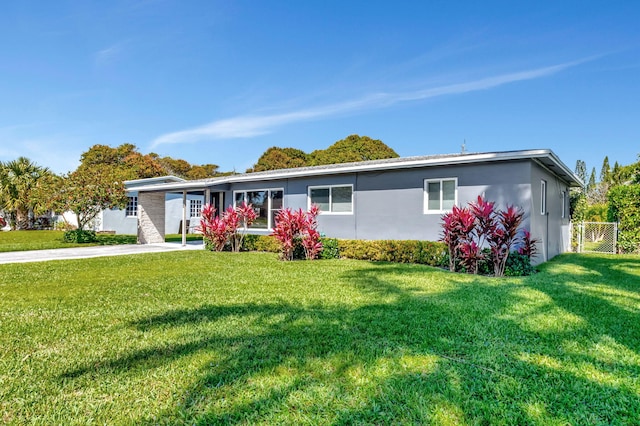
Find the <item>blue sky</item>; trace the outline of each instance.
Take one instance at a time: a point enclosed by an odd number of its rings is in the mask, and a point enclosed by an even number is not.
[[[76,169],[81,154],[94,144],[134,143],[141,151],[182,158],[194,164],[215,163],[223,170],[245,171],[269,146],[294,147],[308,152],[323,148],[353,133],[380,139],[404,156],[460,152],[464,140],[468,152],[550,148],[572,169],[579,158],[599,172],[604,156],[626,165],[636,161],[640,144],[640,1],[467,2],[318,1],[46,1],[4,2],[0,18],[0,162],[25,156],[60,173]]]

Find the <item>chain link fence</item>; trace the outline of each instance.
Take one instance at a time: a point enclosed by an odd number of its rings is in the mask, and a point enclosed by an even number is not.
[[[572,246],[573,250],[579,253],[606,253],[613,254],[617,253],[617,240],[618,230],[617,223],[609,222],[584,222],[576,224],[572,224]]]

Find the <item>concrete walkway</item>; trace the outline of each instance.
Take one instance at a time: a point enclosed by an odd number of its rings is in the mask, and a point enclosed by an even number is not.
[[[201,241],[190,241],[184,247],[179,243],[167,243],[138,245],[134,244],[120,245],[101,246],[79,247],[28,251],[0,252],[0,264],[34,262],[56,260],[60,260],[90,258],[108,256],[129,255],[145,253],[173,251],[180,250],[203,250],[203,245]]]

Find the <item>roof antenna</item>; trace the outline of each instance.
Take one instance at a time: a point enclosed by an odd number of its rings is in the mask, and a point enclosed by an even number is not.
[[[463,143],[461,146],[461,154],[465,154],[466,152],[466,138],[465,140],[464,138]]]

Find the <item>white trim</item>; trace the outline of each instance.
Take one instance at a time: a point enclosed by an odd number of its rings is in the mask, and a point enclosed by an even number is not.
[[[458,205],[458,177],[450,177],[448,178],[434,178],[424,179],[423,184],[423,214],[441,214],[446,213],[452,211],[449,209],[442,209],[443,199],[443,182],[448,181],[454,181],[454,206]],[[437,181],[440,185],[440,197],[439,201],[440,205],[440,210],[432,210],[428,208],[428,202],[429,202],[427,189],[428,183],[432,183]]]
[[[235,208],[236,198],[236,194],[241,193],[245,194],[243,197],[243,201],[247,202],[246,197],[246,193],[250,192],[254,192],[267,191],[267,228],[262,228],[252,227],[246,228],[252,231],[272,231],[275,224],[271,223],[272,211],[272,203],[271,192],[276,191],[281,191],[283,196],[282,201],[283,205],[281,209],[275,209],[278,210],[284,209],[284,188],[261,188],[257,189],[235,190],[233,192],[232,204]]]
[[[351,190],[351,210],[347,212],[337,212],[321,210],[321,214],[326,215],[353,215],[354,211],[354,193],[353,184],[335,184],[331,185],[313,185],[307,187],[307,209],[310,209],[312,204],[311,199],[311,189],[329,189],[329,207],[331,210],[332,204],[333,192],[333,188],[340,188],[349,187]]]
[[[543,179],[541,181],[541,195],[540,202],[541,200],[540,211],[541,215],[545,215],[547,212],[547,181]]]
[[[562,208],[561,210],[562,216],[560,217],[565,218],[567,217],[566,213],[567,209],[566,207],[567,201],[567,192],[566,190],[562,190],[561,192],[562,196]]]

